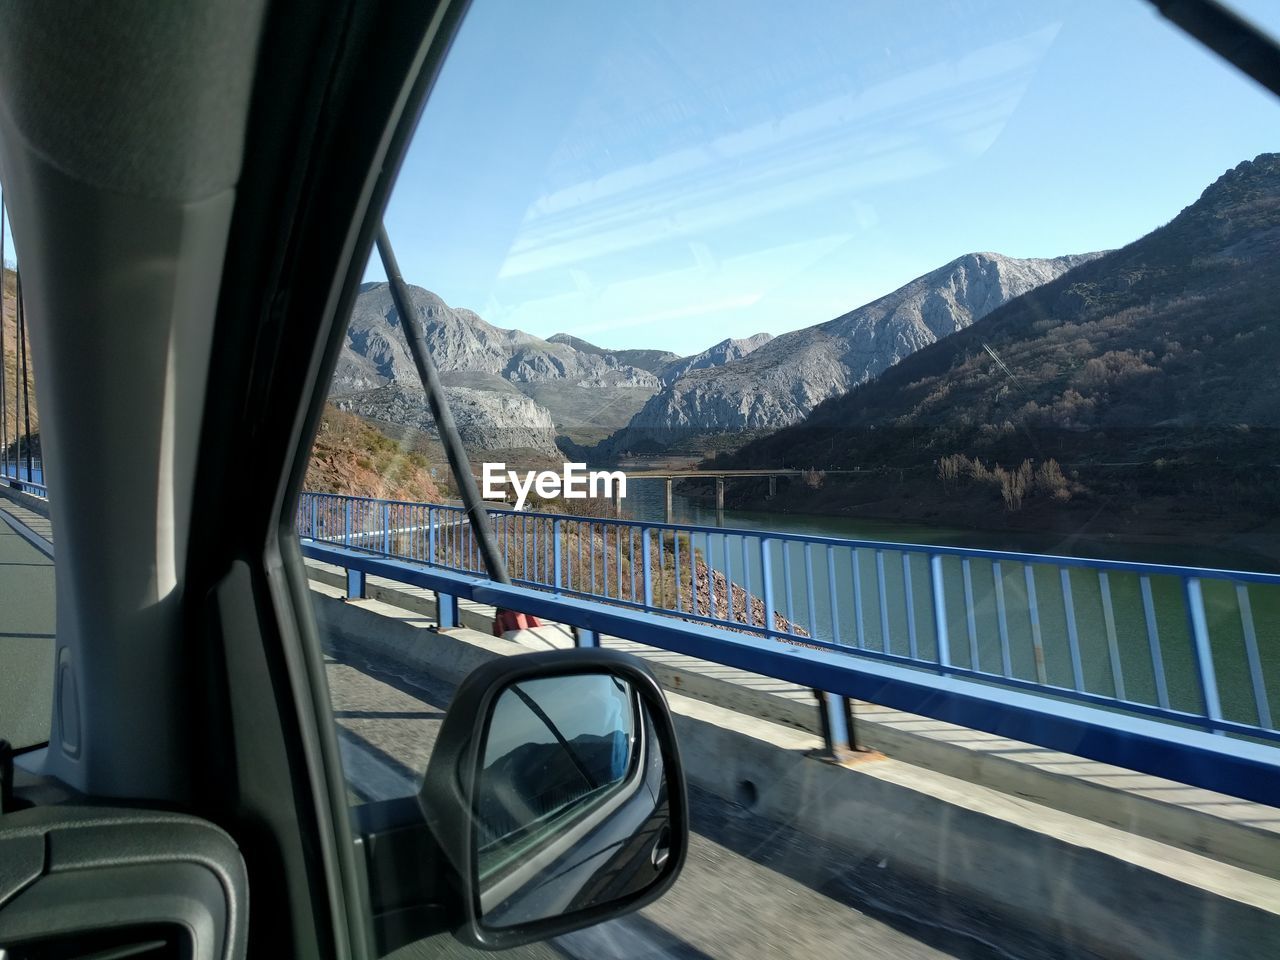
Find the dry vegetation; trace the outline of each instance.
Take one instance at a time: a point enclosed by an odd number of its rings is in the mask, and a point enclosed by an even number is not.
[[[432,475],[430,463],[422,453],[407,449],[358,417],[327,405],[314,444],[304,486],[309,491],[352,495],[419,502],[439,502],[441,498],[440,484]]]
[[[1016,468],[1007,469],[997,464],[990,468],[979,459],[971,459],[962,454],[953,454],[939,460],[938,477],[949,490],[958,486],[975,485],[989,488],[999,493],[1006,510],[1012,512],[1020,510],[1026,497],[1036,496],[1063,503],[1070,501],[1074,493],[1081,492],[1081,487],[1068,480],[1056,460],[1050,459],[1036,466],[1026,459]]]
[[[5,402],[5,433],[11,445],[25,432],[25,406],[20,410],[16,408],[15,388],[20,384],[16,314],[16,277],[14,271],[3,269],[3,312],[2,319],[4,346],[3,362]],[[31,427],[33,436],[38,437],[39,423],[39,412],[34,371],[29,351],[30,344],[28,339],[28,358],[29,394],[31,402]],[[38,455],[38,439],[36,449]]]

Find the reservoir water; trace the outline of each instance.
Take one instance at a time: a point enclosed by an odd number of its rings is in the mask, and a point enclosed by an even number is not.
[[[1046,556],[1046,562],[1030,563],[944,560],[941,565],[951,663],[1071,688],[1076,685],[1091,692],[1201,713],[1203,701],[1182,577],[1113,573],[1101,577],[1092,569],[1059,567],[1048,556],[1086,556],[1140,563],[1249,569],[1248,555],[1194,546],[1090,540],[1054,535],[988,532],[876,520],[725,510],[722,533],[694,536],[694,547],[731,581],[761,596],[763,532],[1032,553]],[[775,608],[816,638],[931,659],[938,651],[929,554],[919,551],[774,544],[770,549]],[[1280,585],[1251,583],[1241,591],[1234,583],[1202,579],[1205,613],[1224,718],[1251,724],[1280,717]],[[630,519],[660,523],[664,518],[664,481],[630,478],[623,510]],[[677,492],[672,499],[675,523],[716,526],[715,505]],[[1257,654],[1251,667],[1250,633]],[[1075,653],[1067,638],[1076,636]]]

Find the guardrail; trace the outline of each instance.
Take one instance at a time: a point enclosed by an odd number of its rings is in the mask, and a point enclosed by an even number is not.
[[[0,485],[4,485],[16,490],[48,500],[48,490],[45,484],[26,479],[13,474],[7,475],[0,471]]]
[[[303,556],[348,569],[349,590],[360,596],[365,577],[372,575],[437,592],[443,627],[461,599],[518,610],[579,628],[579,638],[614,636],[828,692],[832,696],[866,700],[903,711],[1274,806],[1280,796],[1280,752],[1273,745],[1222,736],[1087,704],[1054,700],[1023,690],[1005,688],[971,675],[938,675],[930,670],[815,646],[804,647],[782,640],[628,608],[617,604],[561,595],[531,587],[500,584],[456,571],[378,556],[361,550],[304,538],[300,543]]]
[[[493,510],[489,512],[515,584],[746,633],[868,661],[900,665],[1215,732],[1280,742],[1274,722],[1280,701],[1280,575],[670,524]],[[465,573],[483,573],[465,512],[456,507],[308,493],[298,507],[300,536]]]

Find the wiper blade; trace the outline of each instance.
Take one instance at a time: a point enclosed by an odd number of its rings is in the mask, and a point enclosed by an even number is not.
[[[1274,93],[1280,96],[1280,44],[1260,28],[1216,0],[1150,0],[1165,18]]]
[[[471,466],[436,369],[427,347],[420,323],[398,265],[385,226],[380,225],[376,243],[388,281],[393,302],[399,315],[408,346],[420,379],[446,455],[460,492],[482,560],[490,579],[505,584],[511,583],[504,559],[497,546],[488,515],[471,471]]]

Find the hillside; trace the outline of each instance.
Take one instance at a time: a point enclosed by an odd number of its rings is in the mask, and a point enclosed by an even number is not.
[[[310,491],[425,502],[441,502],[442,492],[426,457],[420,452],[405,447],[354,415],[327,405],[318,430],[303,488]]]
[[[679,355],[666,350],[632,348],[616,350],[606,349],[566,333],[559,333],[547,338],[548,342],[568,345],[581,352],[611,357],[620,365],[628,365],[645,370],[656,375],[661,375],[663,369],[673,362],[680,359]]]
[[[25,419],[15,405],[15,388],[20,382],[17,346],[16,305],[16,274],[8,269],[3,269],[3,313],[2,317],[4,349],[3,360],[5,395],[5,433],[11,445],[25,430]],[[29,393],[31,402],[31,429],[36,438],[35,448],[38,454],[39,412],[34,369],[28,356]],[[21,412],[25,414],[25,406]]]
[[[1156,527],[1205,516],[1244,529],[1277,501],[1276,466],[1280,461],[1280,379],[1274,374],[1280,334],[1280,155],[1266,154],[1228,171],[1167,225],[1012,301],[969,327],[905,359],[872,381],[818,407],[804,422],[753,442],[723,462],[890,470],[894,484],[860,481],[861,491],[844,490],[830,477],[823,497],[827,505],[900,501],[948,518],[980,504],[1004,504],[1009,512],[1103,513],[1124,524],[1123,515],[1149,516]],[[1012,505],[991,476],[999,463],[1012,472],[1025,460],[1041,466],[1053,459],[1067,471],[1064,480],[1038,498],[1034,488]]]
[[[1016,259],[986,252],[962,256],[879,299],[827,322],[787,333],[762,343],[759,337],[744,357],[703,369],[692,369],[670,382],[638,412],[625,430],[609,440],[611,454],[645,453],[674,448],[694,438],[749,434],[774,430],[800,421],[820,403],[874,377],[916,351],[960,330],[1012,299],[1058,277],[1097,254],[1041,259]]]
[[[672,360],[663,366],[658,372],[665,386],[672,383],[680,377],[694,370],[711,369],[743,358],[766,344],[773,338],[767,331],[744,338],[732,338],[726,339],[699,353],[689,357]]]
[[[492,449],[531,449],[543,457],[557,457],[556,438],[560,433],[581,441],[595,441],[602,430],[615,430],[626,422],[661,385],[653,373],[629,364],[598,348],[582,350],[569,343],[544,340],[521,331],[496,327],[472,311],[450,306],[431,291],[411,285],[409,291],[428,345],[454,407],[468,411],[462,433],[467,443]],[[420,385],[387,284],[365,284],[357,298],[331,388],[332,397],[363,415],[399,424],[405,411],[417,411],[416,406],[403,401],[406,394],[420,394]],[[509,433],[511,443],[493,448]]]

